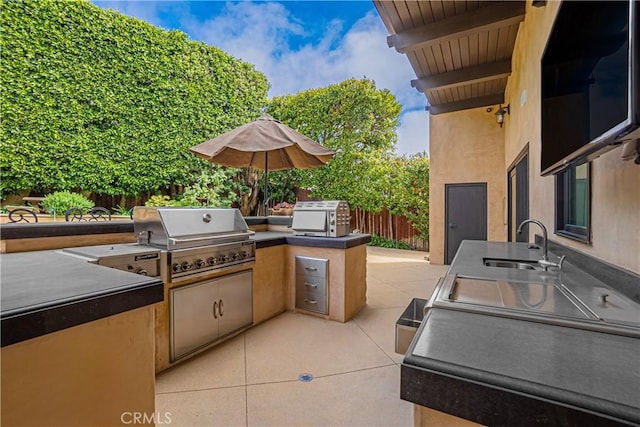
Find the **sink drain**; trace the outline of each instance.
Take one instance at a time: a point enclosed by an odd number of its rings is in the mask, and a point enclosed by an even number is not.
[[[298,376],[298,380],[301,382],[309,382],[313,380],[313,375],[309,373],[303,373]]]

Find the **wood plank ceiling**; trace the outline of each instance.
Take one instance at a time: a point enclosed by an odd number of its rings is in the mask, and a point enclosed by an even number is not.
[[[387,38],[388,45],[406,55],[417,76],[410,84],[426,96],[431,114],[437,114],[503,103],[507,79],[511,72],[511,58],[520,22],[525,18],[525,1],[453,1],[431,0],[411,1],[389,0],[374,0],[373,2],[390,34]]]

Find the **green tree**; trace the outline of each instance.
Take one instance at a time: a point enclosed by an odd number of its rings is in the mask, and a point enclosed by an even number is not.
[[[2,53],[0,64],[1,125],[0,132],[0,196],[31,190],[46,193],[58,190],[80,190],[109,195],[136,195],[193,184],[209,166],[189,152],[188,148],[258,117],[267,100],[267,79],[251,65],[240,61],[214,47],[190,40],[183,32],[162,30],[139,20],[97,7],[86,0],[67,2],[52,0],[0,1],[0,49]]]
[[[386,174],[383,160],[392,155],[397,138],[396,131],[401,107],[389,90],[378,90],[373,81],[365,79],[350,79],[324,88],[307,90],[294,95],[275,97],[268,106],[268,113],[282,122],[337,152],[336,156],[326,165],[319,168],[289,172],[289,183],[311,189],[313,197],[346,200],[351,206],[371,211],[379,211],[386,205],[380,190]]]
[[[425,152],[407,157],[394,158],[390,163],[393,173],[390,185],[392,189],[389,193],[388,206],[392,214],[405,216],[409,221],[418,234],[418,238],[428,242],[429,234],[429,159]]]

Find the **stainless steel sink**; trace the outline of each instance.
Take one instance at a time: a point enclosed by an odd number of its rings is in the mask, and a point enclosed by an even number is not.
[[[483,261],[485,266],[490,267],[509,268],[513,269],[528,270],[544,270],[536,261],[522,260],[515,260],[493,259],[489,259],[485,258]]]
[[[434,291],[433,307],[451,309],[544,323],[602,332],[636,337],[640,338],[640,327],[622,315],[629,312],[629,307],[621,305],[623,301],[609,290],[606,298],[600,293],[600,312],[607,312],[607,317],[586,304],[561,284],[557,286],[552,283],[515,281],[458,277],[450,274],[445,277],[441,286]],[[631,310],[637,316],[637,310]],[[607,308],[602,308],[603,303]]]

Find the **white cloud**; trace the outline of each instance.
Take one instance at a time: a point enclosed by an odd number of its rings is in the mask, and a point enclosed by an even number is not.
[[[425,152],[429,154],[429,129],[428,112],[424,109],[408,111],[402,114],[400,118],[400,125],[398,129],[398,139],[397,148],[399,153],[404,154],[412,154]]]
[[[106,9],[112,9],[128,16],[134,17],[149,23],[155,26],[167,29],[174,29],[167,25],[162,17],[166,14],[180,15],[189,13],[189,7],[188,2],[171,3],[162,1],[158,2],[156,1],[136,0],[132,1],[108,0],[94,1],[94,4]]]
[[[226,3],[215,18],[203,21],[188,11],[189,2],[173,3],[132,2],[118,2],[117,8],[125,13],[166,28],[162,23],[161,14],[172,13],[174,19],[180,23],[180,29],[195,39],[217,47],[237,58],[255,65],[257,69],[264,73],[271,85],[269,96],[283,95],[337,83],[351,77],[359,78],[366,77],[375,81],[378,88],[391,90],[403,107],[397,145],[399,154],[411,154],[428,150],[428,117],[424,109],[426,98],[409,85],[415,75],[405,55],[400,54],[386,44],[387,32],[381,20],[374,12],[370,12],[345,31],[343,22],[337,19],[330,22],[319,40],[313,39],[306,34],[304,23],[286,9],[286,3],[268,2],[253,3],[246,1],[235,3]]]

